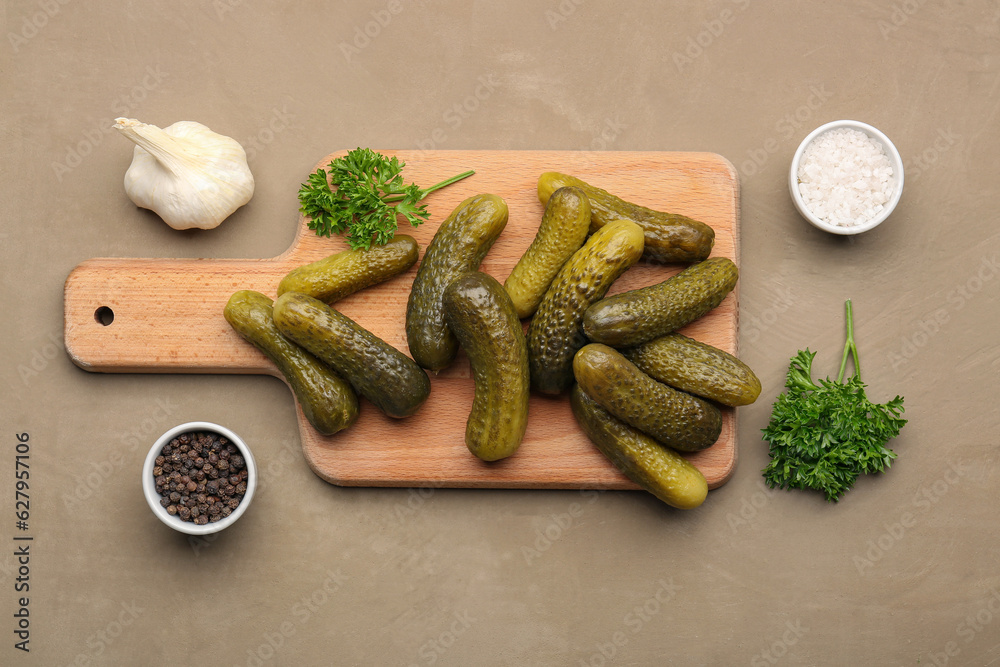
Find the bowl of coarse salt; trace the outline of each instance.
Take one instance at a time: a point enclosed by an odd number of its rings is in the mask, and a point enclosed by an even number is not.
[[[817,228],[836,234],[851,235],[871,230],[888,218],[900,200],[904,178],[902,159],[897,149],[884,133],[868,124],[851,120],[839,120],[822,125],[807,135],[793,156],[789,178],[790,191],[794,204],[802,216]]]

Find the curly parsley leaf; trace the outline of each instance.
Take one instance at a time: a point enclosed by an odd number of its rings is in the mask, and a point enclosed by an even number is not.
[[[791,360],[786,381],[787,391],[776,399],[768,426],[763,431],[763,437],[769,444],[770,462],[762,472],[766,482],[772,488],[817,490],[823,492],[827,500],[835,502],[853,486],[859,475],[883,472],[897,456],[885,443],[898,435],[906,420],[901,418],[903,411],[903,398],[899,396],[884,404],[873,403],[866,396],[853,334],[853,314],[849,299],[846,303],[847,317],[847,339],[837,380],[812,381],[812,364],[816,354],[808,350],[800,351]],[[850,379],[843,381],[849,353],[853,358],[855,373]]]
[[[310,218],[308,225],[317,235],[326,237],[343,233],[351,248],[369,248],[373,245],[383,245],[392,239],[397,229],[397,219],[400,215],[413,226],[417,226],[430,217],[425,205],[421,202],[428,194],[474,174],[471,170],[455,176],[426,189],[421,189],[415,184],[405,185],[401,173],[405,164],[396,157],[389,158],[368,148],[358,148],[331,162],[327,170],[319,169],[310,175],[299,191],[300,211]]]

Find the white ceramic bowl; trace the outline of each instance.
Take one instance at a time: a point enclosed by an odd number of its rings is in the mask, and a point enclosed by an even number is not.
[[[180,532],[192,535],[205,535],[220,531],[230,526],[238,520],[248,508],[253,498],[258,478],[258,473],[255,461],[249,448],[243,440],[229,429],[214,423],[197,421],[182,424],[170,429],[156,440],[146,457],[142,472],[142,488],[148,504],[154,513],[163,523]],[[248,475],[246,492],[237,508],[228,516],[219,521],[198,525],[190,521],[183,521],[179,517],[170,515],[160,503],[161,495],[156,491],[153,471],[155,460],[166,444],[179,435],[195,431],[211,431],[227,439],[238,448],[246,463]]]
[[[805,137],[793,156],[789,176],[789,185],[790,193],[796,208],[805,219],[819,229],[839,235],[852,235],[871,230],[888,218],[898,204],[903,190],[904,174],[902,159],[897,149],[885,134],[874,127],[862,122],[850,120],[838,120],[820,126]],[[839,128],[847,128],[861,131],[881,144],[892,166],[894,185],[891,197],[879,214],[864,224],[851,226],[837,226],[821,220],[809,210],[799,191],[798,184],[798,173],[800,161],[805,150],[816,137],[830,130]]]

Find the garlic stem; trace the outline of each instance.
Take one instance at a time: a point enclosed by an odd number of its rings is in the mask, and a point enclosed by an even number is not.
[[[186,147],[180,142],[157,126],[144,123],[133,119],[117,118],[114,127],[136,144],[148,152],[163,166],[175,175],[181,174],[185,168],[196,166],[196,162],[190,156]]]

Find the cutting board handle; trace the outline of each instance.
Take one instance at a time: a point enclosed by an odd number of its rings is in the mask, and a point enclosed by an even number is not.
[[[276,286],[286,271],[281,260],[173,259],[119,259],[97,258],[80,263],[68,276],[64,289],[65,345],[73,362],[88,371],[113,372],[275,373],[274,367],[264,355],[240,338],[229,326],[221,314],[230,295],[240,289],[255,289],[273,298]]]

